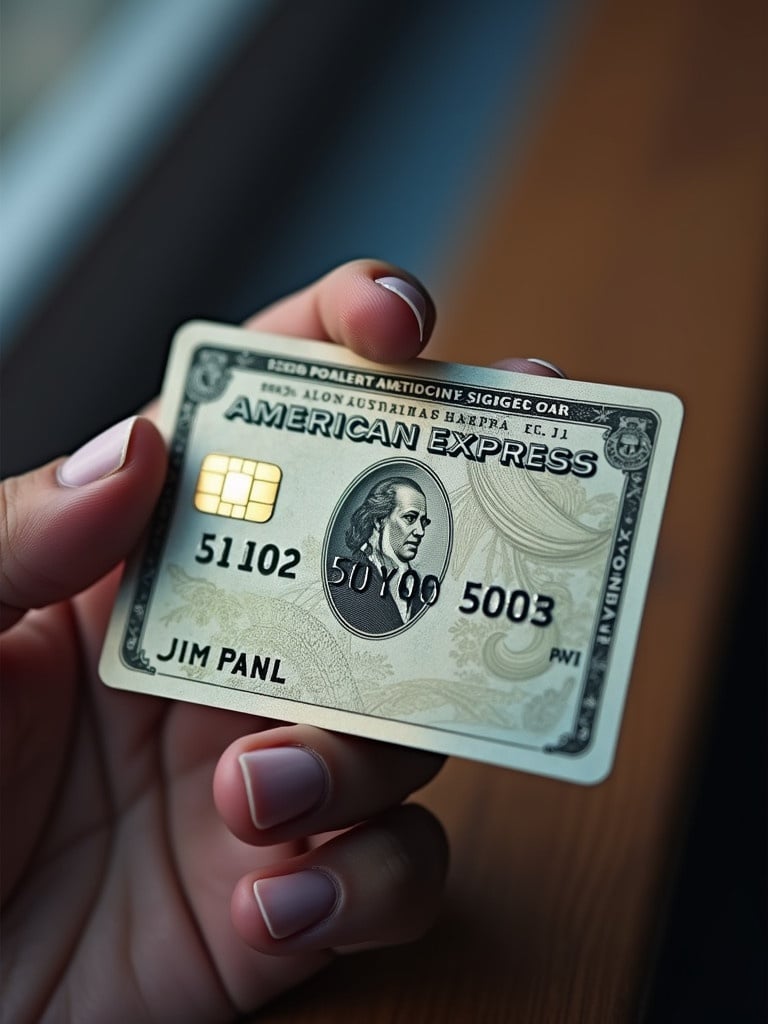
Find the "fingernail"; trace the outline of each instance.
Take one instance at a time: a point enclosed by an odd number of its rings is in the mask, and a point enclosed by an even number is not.
[[[551,370],[562,378],[566,377],[565,373],[557,366],[543,359],[532,357],[527,357],[527,361],[530,362],[535,363]]]
[[[326,793],[327,779],[322,763],[315,755],[305,748],[296,746],[287,746],[253,751],[242,754],[238,759],[243,773],[251,817],[257,829],[266,829],[295,818],[319,805]]]
[[[424,326],[427,308],[425,297],[418,289],[404,279],[392,276],[387,276],[375,279],[375,283],[394,293],[409,306],[417,321],[419,329],[419,340],[423,341]]]
[[[259,879],[253,885],[254,895],[267,928],[273,938],[280,939],[293,935],[318,923],[331,914],[338,900],[338,890],[326,872],[316,869],[311,869],[288,875]]]
[[[137,418],[134,416],[115,424],[85,444],[57,468],[57,479],[60,484],[67,487],[80,487],[104,478],[114,473],[122,467],[126,459],[132,430]]]

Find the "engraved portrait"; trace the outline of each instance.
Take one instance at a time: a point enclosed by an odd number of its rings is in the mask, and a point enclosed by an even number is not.
[[[333,514],[326,533],[323,558],[325,592],[331,608],[341,623],[354,634],[373,638],[393,636],[407,629],[439,601],[441,585],[447,568],[452,541],[452,520],[448,498],[440,481],[428,467],[412,459],[395,459],[379,463],[362,473],[344,492]]]

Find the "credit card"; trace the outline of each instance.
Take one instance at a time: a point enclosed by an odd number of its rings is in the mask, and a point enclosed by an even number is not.
[[[203,321],[183,326],[174,340],[163,390],[160,425],[170,447],[168,477],[143,543],[126,567],[103,649],[100,674],[113,687],[302,723],[586,784],[605,779],[613,760],[658,532],[682,418],[682,403],[672,394],[526,375],[419,359],[397,367],[370,363],[333,344],[283,337]]]

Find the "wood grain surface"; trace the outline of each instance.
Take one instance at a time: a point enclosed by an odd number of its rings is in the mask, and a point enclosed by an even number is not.
[[[429,935],[414,945],[341,959],[326,974],[262,1012],[259,1021],[299,1024],[365,1020],[373,1024],[446,1022],[618,1022],[638,1019],[648,984],[713,687],[713,664],[728,617],[732,566],[739,547],[751,488],[750,460],[763,442],[757,433],[765,383],[768,125],[766,7],[758,1],[670,0],[636,4],[607,0],[592,7],[535,124],[523,161],[500,160],[495,190],[476,211],[477,231],[454,260],[449,302],[430,356],[484,364],[509,354],[543,357],[562,366],[575,378],[674,391],[686,402],[686,417],[613,774],[603,785],[585,788],[455,760],[420,797],[440,815],[452,838],[453,862],[444,914]]]

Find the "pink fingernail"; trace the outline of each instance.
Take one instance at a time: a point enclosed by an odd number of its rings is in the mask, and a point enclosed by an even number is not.
[[[243,775],[252,820],[257,828],[266,829],[295,818],[318,806],[325,795],[327,786],[327,776],[322,764],[314,754],[305,748],[296,745],[251,751],[243,754],[238,758]]]
[[[423,342],[424,327],[427,309],[425,297],[421,292],[406,280],[392,276],[387,276],[376,279],[375,283],[392,292],[408,305],[416,318],[419,330],[419,340]]]
[[[535,363],[551,370],[562,378],[566,377],[565,373],[557,366],[543,359],[532,357],[527,357],[527,361],[530,362]]]
[[[331,914],[338,901],[339,894],[336,885],[325,872],[317,869],[311,869],[284,876],[278,876],[256,880],[253,886],[254,895],[269,933],[275,939],[286,938],[317,924]]]
[[[104,478],[118,471],[125,463],[132,431],[137,418],[135,416],[124,420],[107,429],[81,447],[56,469],[58,482],[64,487],[80,487]]]

